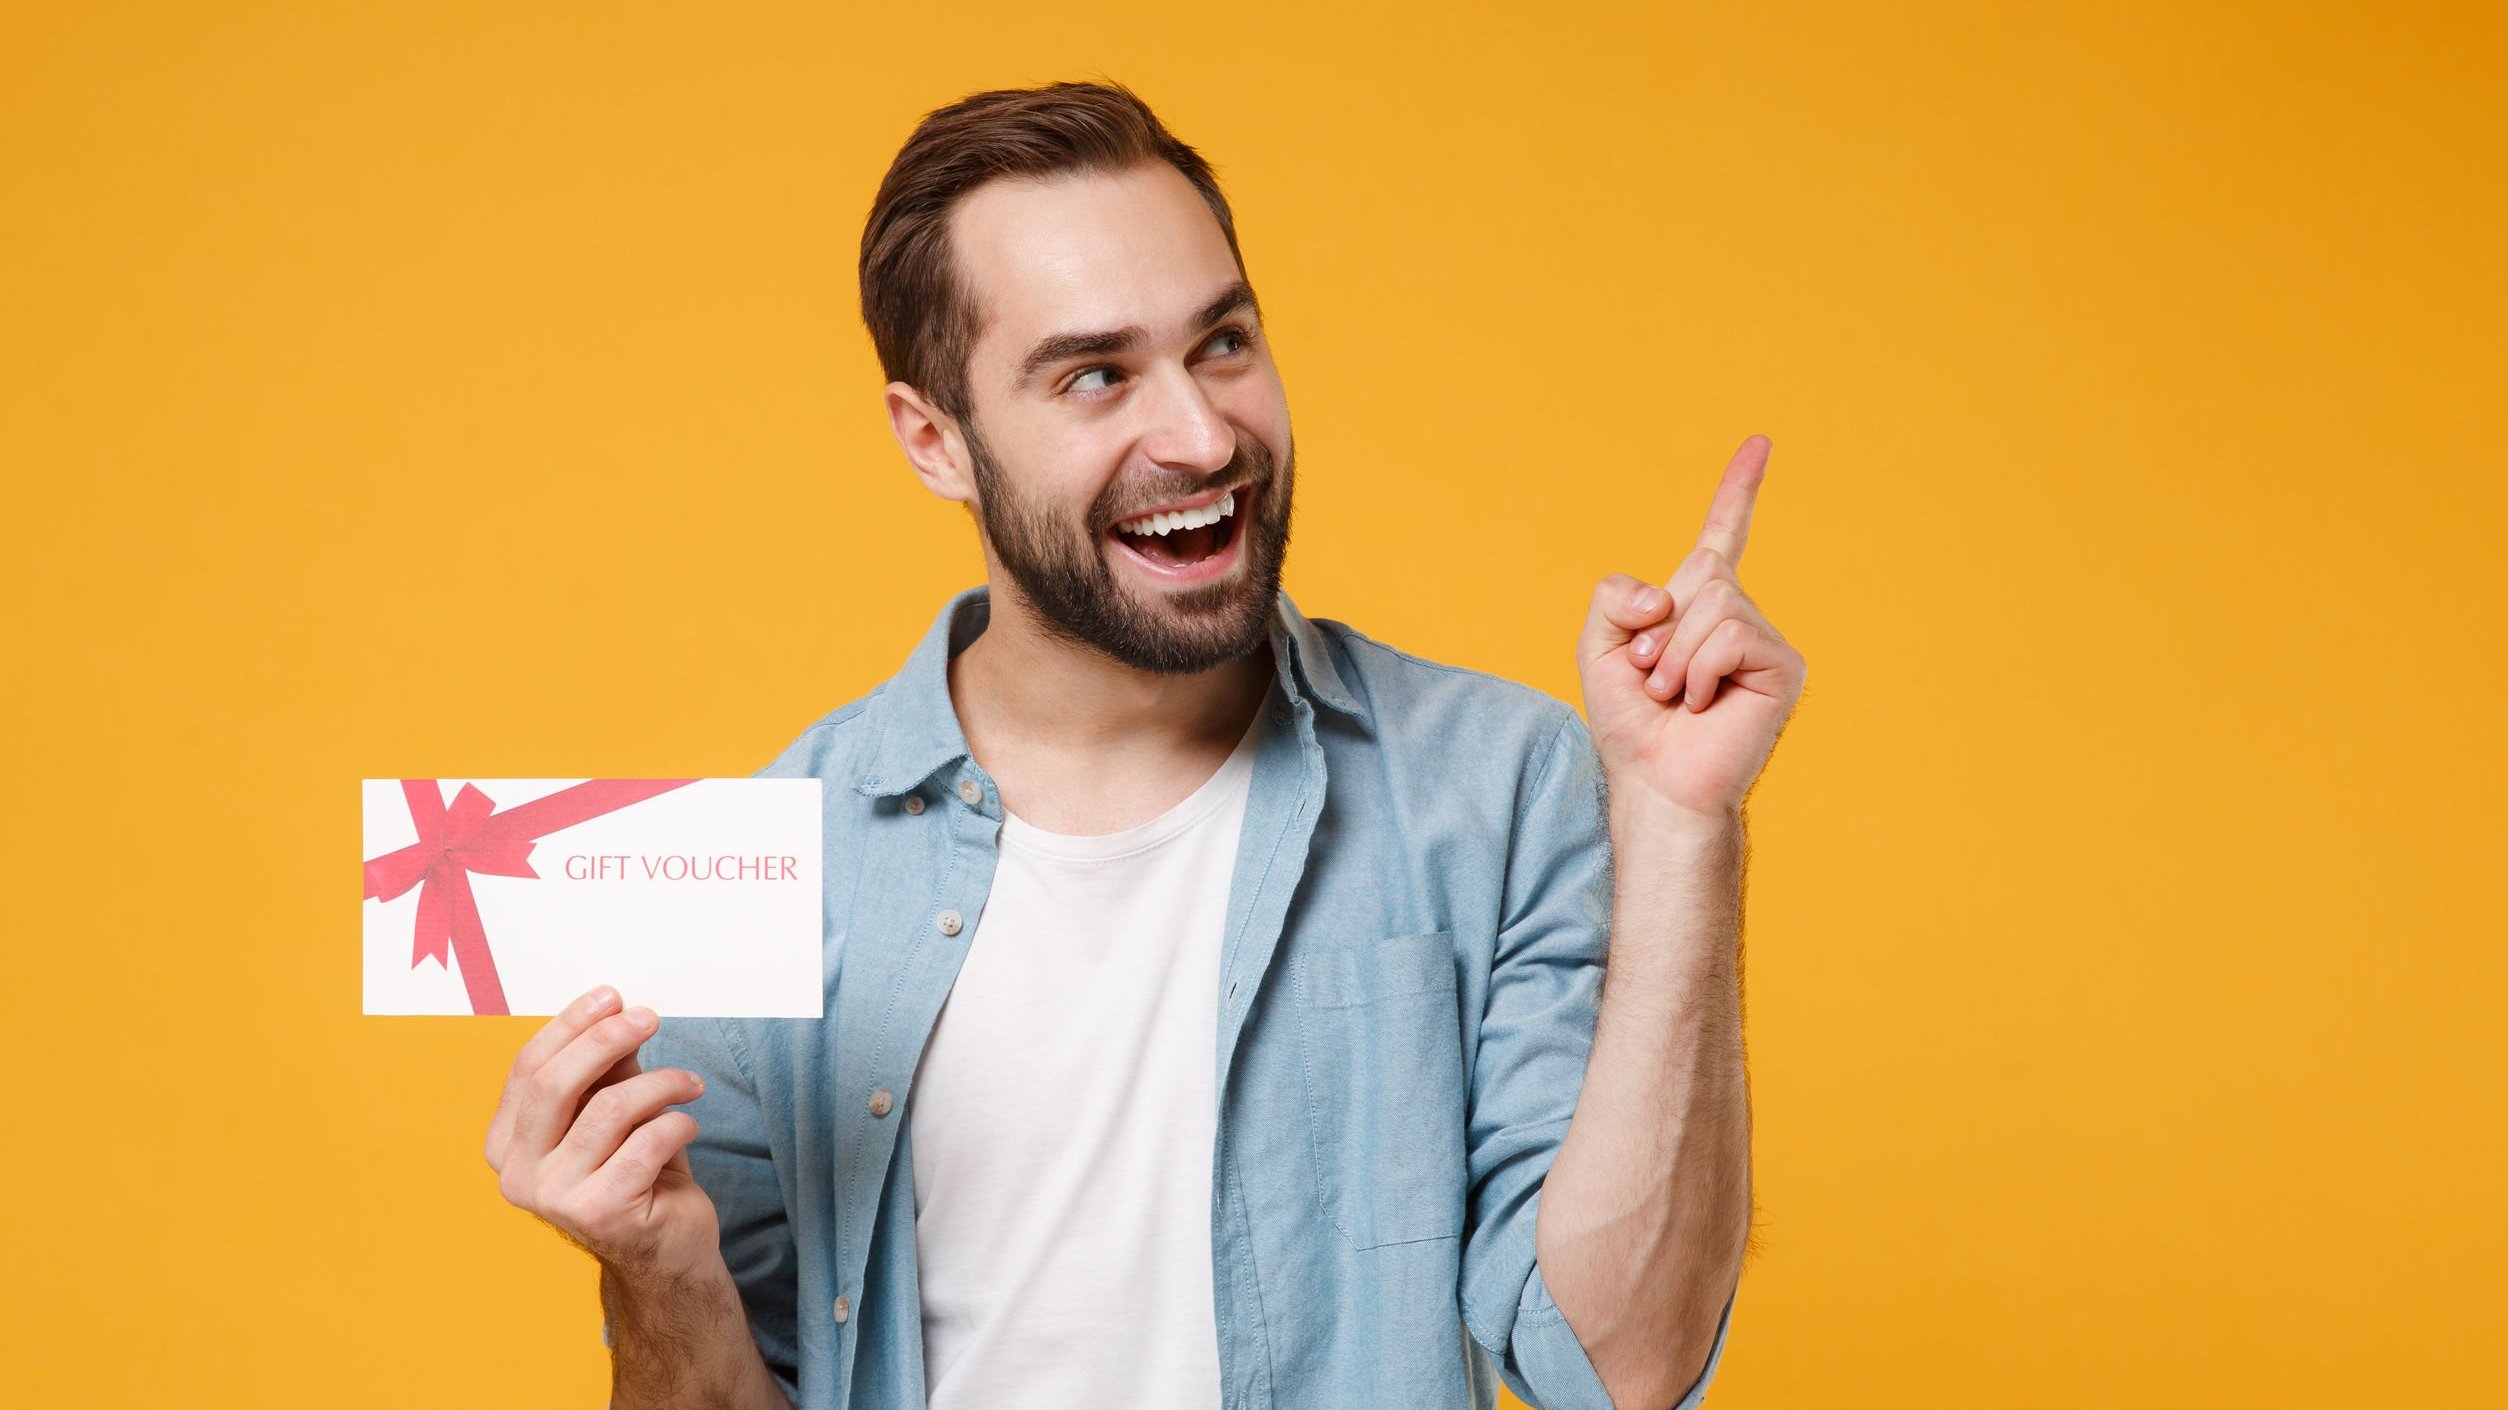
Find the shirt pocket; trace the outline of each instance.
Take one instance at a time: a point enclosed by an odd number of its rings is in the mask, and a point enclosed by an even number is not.
[[[1394,937],[1327,942],[1309,953],[1299,968],[1299,1033],[1321,1213],[1359,1249],[1461,1236],[1464,1217],[1465,1167],[1463,1061],[1458,988],[1450,933],[1438,931]]]

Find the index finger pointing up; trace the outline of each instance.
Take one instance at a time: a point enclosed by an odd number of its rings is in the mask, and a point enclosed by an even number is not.
[[[1738,563],[1747,540],[1753,504],[1764,475],[1772,444],[1765,435],[1753,435],[1746,441],[1729,464],[1708,511],[1706,522],[1698,540],[1698,547],[1714,549],[1729,562]]]

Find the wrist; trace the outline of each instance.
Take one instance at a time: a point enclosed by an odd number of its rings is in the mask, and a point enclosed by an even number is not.
[[[1696,850],[1728,845],[1743,834],[1746,824],[1739,804],[1702,811],[1679,804],[1643,785],[1613,785],[1607,789],[1609,820],[1615,845],[1633,841],[1661,842]]]
[[[1626,984],[1660,984],[1666,991],[1690,995],[1720,994],[1737,985],[1740,894],[1748,842],[1740,809],[1700,814],[1640,788],[1611,796],[1608,821],[1613,858],[1614,921],[1611,963]]]
[[[606,1317],[613,1325],[634,1326],[665,1316],[684,1319],[692,1312],[740,1307],[738,1287],[717,1250],[710,1259],[682,1264],[600,1259],[599,1293]]]
[[[694,1404],[791,1409],[768,1369],[752,1334],[738,1284],[718,1256],[711,1267],[664,1272],[649,1267],[625,1268],[603,1262],[599,1295],[605,1315],[604,1341],[611,1349],[611,1405],[617,1410],[658,1410],[662,1407]]]

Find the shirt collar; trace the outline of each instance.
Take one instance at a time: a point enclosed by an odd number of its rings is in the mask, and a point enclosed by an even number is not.
[[[959,592],[947,602],[899,672],[878,691],[868,706],[873,741],[856,791],[869,796],[894,796],[915,790],[937,770],[969,753],[949,691],[948,661],[984,631],[990,616],[989,584],[979,584]],[[1322,633],[1283,591],[1276,594],[1269,630],[1282,692],[1294,703],[1311,697],[1365,724],[1368,712],[1346,686]]]

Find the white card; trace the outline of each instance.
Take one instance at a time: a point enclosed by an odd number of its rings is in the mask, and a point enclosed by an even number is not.
[[[818,779],[716,778],[690,780],[464,779],[363,781],[365,1014],[553,1014],[596,985],[611,985],[627,1006],[644,1005],[664,1016],[823,1017],[822,797]]]

